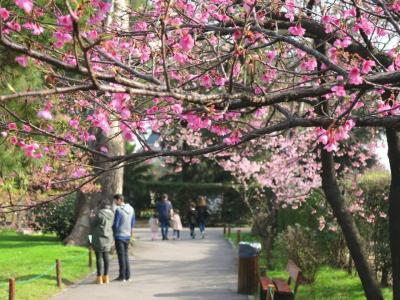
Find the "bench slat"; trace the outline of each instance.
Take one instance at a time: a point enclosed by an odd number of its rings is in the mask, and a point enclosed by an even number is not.
[[[261,277],[260,280],[260,285],[263,291],[265,292],[269,291],[268,290],[269,285],[273,285],[273,282],[270,278],[266,277]]]
[[[301,273],[301,269],[291,260],[289,260],[287,264],[286,269],[292,279],[293,279],[295,283],[299,281],[300,277],[299,277]]]
[[[288,284],[285,280],[277,278],[273,278],[272,280],[276,287],[276,293],[279,294],[286,294],[290,295],[293,294],[293,293]]]

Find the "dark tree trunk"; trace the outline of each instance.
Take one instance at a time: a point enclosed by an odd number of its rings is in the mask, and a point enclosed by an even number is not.
[[[122,193],[123,187],[123,168],[119,168],[102,174],[96,182],[101,187],[101,191],[86,194],[80,193],[78,197],[77,210],[77,220],[71,233],[64,241],[65,244],[70,245],[87,245],[89,241],[87,237],[90,231],[89,215],[91,210],[97,211],[103,204],[107,203],[111,204],[113,195],[118,193]],[[106,137],[100,134],[98,136],[98,143],[101,144],[107,141],[108,153],[111,155],[123,155],[125,148],[121,135],[115,137],[108,141]],[[112,164],[102,161],[100,157],[95,157],[93,161],[97,161],[95,165],[102,168],[109,168]]]
[[[389,197],[389,208],[388,212],[389,222],[389,231],[391,254],[393,281],[393,300],[400,300],[400,139],[399,134],[396,129],[390,128],[386,128],[386,135],[388,147],[388,154],[391,171],[391,181]]]
[[[321,148],[322,174],[321,172],[322,186],[328,201],[341,228],[351,255],[354,261],[355,266],[361,281],[367,299],[372,300],[378,300],[383,299],[379,286],[376,281],[369,266],[367,259],[361,244],[361,239],[353,218],[349,211],[347,210],[338,185],[334,165],[333,155],[325,150]]]

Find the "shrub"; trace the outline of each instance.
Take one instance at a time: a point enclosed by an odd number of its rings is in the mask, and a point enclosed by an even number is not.
[[[75,194],[65,198],[62,202],[50,203],[44,206],[41,206],[33,210],[34,221],[33,226],[36,230],[40,230],[44,232],[51,232],[56,234],[59,238],[63,240],[70,234],[72,230],[76,220],[75,209],[77,198]]]
[[[320,252],[316,243],[316,236],[315,232],[306,227],[302,227],[298,223],[293,226],[288,226],[286,230],[282,231],[277,238],[276,247],[279,252],[283,254],[285,258],[290,259],[296,263],[302,270],[303,276],[303,280],[308,283],[311,283],[315,281],[316,273],[321,262]]]

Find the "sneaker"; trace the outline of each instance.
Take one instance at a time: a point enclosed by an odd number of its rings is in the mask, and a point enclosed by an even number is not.
[[[125,279],[118,277],[117,279],[116,277],[113,281],[125,282]]]
[[[126,282],[132,282],[132,280],[133,279],[129,278],[124,281]]]
[[[206,238],[205,237],[205,233],[202,233],[202,239]]]

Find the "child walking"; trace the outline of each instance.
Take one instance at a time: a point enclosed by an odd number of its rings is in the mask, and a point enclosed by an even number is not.
[[[182,225],[181,220],[178,209],[174,209],[173,212],[171,220],[172,224],[173,232],[173,239],[180,239],[180,232],[182,229]]]
[[[150,217],[149,222],[149,224],[151,232],[151,237],[153,241],[157,239],[158,233],[158,225],[159,223],[158,218],[156,214],[154,214]]]

